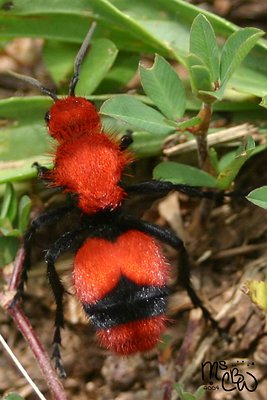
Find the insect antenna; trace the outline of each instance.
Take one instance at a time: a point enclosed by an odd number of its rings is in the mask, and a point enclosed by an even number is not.
[[[93,22],[86,36],[78,53],[75,60],[74,67],[74,74],[70,82],[69,89],[69,95],[71,96],[75,96],[75,88],[78,82],[79,78],[79,74],[81,65],[87,51],[88,47],[90,44],[91,39],[96,27],[96,22]]]
[[[58,99],[57,95],[49,89],[43,86],[37,79],[24,75],[17,73],[13,71],[8,71],[8,73],[16,78],[29,84],[37,88],[43,93],[47,95],[53,99],[55,101],[59,100]]]

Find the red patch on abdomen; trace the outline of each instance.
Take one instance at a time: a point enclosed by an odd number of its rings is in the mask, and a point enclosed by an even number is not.
[[[152,349],[158,342],[160,335],[164,330],[166,317],[163,315],[140,320],[116,326],[106,330],[98,330],[97,333],[98,338],[101,345],[114,352],[121,355],[129,355],[138,352],[144,352]]]
[[[92,304],[101,299],[111,291],[118,284],[119,280],[122,275],[126,277],[136,284],[142,285],[165,286],[169,273],[169,266],[157,243],[151,236],[136,230],[130,230],[120,235],[114,242],[99,238],[91,238],[87,239],[75,255],[73,277],[77,296],[82,303]]]
[[[130,230],[120,235],[114,242],[101,238],[88,238],[75,255],[73,276],[76,295],[82,304],[94,305],[116,288],[122,276],[141,286],[152,286],[165,287],[169,272],[169,266],[161,252],[157,242],[149,235],[136,230]],[[97,329],[97,335],[101,345],[119,354],[126,355],[140,351],[147,351],[155,346],[165,326],[166,318],[163,311],[160,315],[152,317],[148,312],[147,317],[124,323],[105,329]],[[150,308],[151,300],[147,297],[147,304],[142,302],[142,307]],[[125,304],[129,299],[133,293],[125,292]],[[136,307],[140,306],[137,301]],[[120,309],[118,303],[118,314]]]

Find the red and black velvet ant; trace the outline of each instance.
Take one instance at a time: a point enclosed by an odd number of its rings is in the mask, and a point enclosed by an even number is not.
[[[157,342],[165,327],[168,289],[169,266],[156,240],[166,243],[178,251],[180,256],[179,280],[187,291],[194,305],[201,308],[205,316],[218,329],[217,323],[203,304],[191,285],[188,255],[182,241],[171,231],[122,213],[120,207],[129,193],[156,193],[163,195],[174,189],[195,196],[213,198],[214,193],[196,190],[192,187],[153,180],[130,186],[124,185],[121,180],[124,168],[132,161],[133,157],[128,149],[132,141],[131,134],[124,135],[120,140],[103,132],[99,114],[93,104],[84,98],[75,96],[75,87],[78,81],[80,67],[95,27],[93,23],[76,57],[73,77],[70,83],[68,96],[61,99],[35,79],[14,74],[19,78],[39,88],[43,93],[52,97],[54,103],[45,117],[49,134],[58,142],[54,157],[54,167],[51,171],[35,163],[40,177],[48,181],[50,186],[62,188],[64,192],[74,195],[72,204],[46,212],[33,220],[25,237],[26,255],[20,288],[21,293],[31,265],[31,243],[33,235],[40,227],[60,221],[67,213],[79,209],[80,228],[66,233],[60,237],[46,253],[47,273],[56,303],[55,332],[53,340],[54,347],[53,356],[61,377],[66,375],[60,359],[61,329],[64,325],[63,310],[63,297],[65,290],[55,268],[55,263],[60,254],[70,248],[74,248],[73,279],[76,294],[95,329],[101,344],[117,353],[125,355],[151,349]]]

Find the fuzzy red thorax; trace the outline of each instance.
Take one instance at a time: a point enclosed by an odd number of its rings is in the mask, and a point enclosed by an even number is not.
[[[131,160],[129,153],[121,151],[117,142],[105,133],[89,132],[88,134],[68,140],[57,147],[55,157],[55,167],[51,174],[51,178],[54,185],[63,187],[66,192],[70,192],[77,195],[78,206],[84,213],[91,214],[106,209],[114,209],[120,205],[124,197],[124,191],[118,184],[124,169]]]

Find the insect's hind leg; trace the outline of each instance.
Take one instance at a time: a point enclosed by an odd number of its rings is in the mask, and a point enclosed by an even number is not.
[[[55,268],[55,263],[60,254],[70,248],[72,244],[77,237],[81,231],[71,231],[61,236],[47,252],[45,258],[47,265],[47,274],[48,278],[54,297],[56,303],[55,328],[53,339],[53,353],[52,355],[55,361],[55,367],[59,372],[60,377],[64,378],[67,376],[61,360],[61,354],[60,350],[61,342],[61,329],[64,328],[64,315],[63,300],[65,289],[61,281]]]

